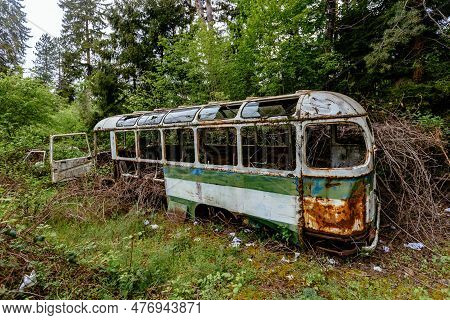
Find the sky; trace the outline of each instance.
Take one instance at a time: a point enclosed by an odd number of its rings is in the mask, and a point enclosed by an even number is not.
[[[36,43],[44,33],[49,33],[51,36],[56,37],[60,35],[63,12],[58,5],[58,0],[23,0],[24,10],[27,16],[27,25],[31,31],[30,33],[31,37],[27,43],[28,47],[26,53],[26,57],[24,66],[25,70],[25,74],[29,74],[29,70],[33,65],[32,61],[34,60],[34,48]]]

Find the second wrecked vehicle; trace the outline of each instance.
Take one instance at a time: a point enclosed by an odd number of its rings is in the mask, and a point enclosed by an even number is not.
[[[275,228],[289,229],[298,241],[308,240],[328,251],[344,255],[374,250],[378,239],[379,214],[375,192],[376,183],[374,168],[374,137],[365,110],[353,99],[338,93],[314,91],[300,91],[295,94],[263,98],[249,98],[243,101],[216,103],[170,110],[164,109],[117,116],[102,120],[95,127],[95,155],[109,156],[114,163],[116,176],[140,177],[151,172],[155,180],[164,181],[169,210],[185,213],[193,218],[208,208],[219,209],[246,216]]]

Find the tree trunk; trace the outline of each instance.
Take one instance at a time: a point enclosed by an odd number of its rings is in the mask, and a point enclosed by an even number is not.
[[[89,22],[87,19],[85,23],[86,33],[86,41],[88,45],[86,49],[87,67],[87,74],[89,77],[92,73],[91,58],[91,46],[90,39],[89,26]]]
[[[195,0],[195,4],[197,13],[200,19],[204,20],[204,16],[202,0]]]
[[[212,24],[214,23],[213,18],[213,10],[211,2],[211,0],[206,0],[206,8],[207,20],[208,24]]]
[[[326,38],[330,43],[329,51],[330,50],[331,52],[332,41],[333,43],[335,33],[336,17],[337,1],[335,0],[326,0],[326,30],[325,34]]]

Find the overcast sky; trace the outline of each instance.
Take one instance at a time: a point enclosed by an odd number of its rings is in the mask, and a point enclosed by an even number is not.
[[[25,6],[24,10],[27,16],[28,26],[31,30],[30,34],[31,38],[28,41],[28,45],[25,63],[25,66],[24,64],[26,75],[32,66],[32,62],[34,59],[33,51],[36,43],[44,33],[48,33],[52,36],[56,37],[60,35],[62,15],[62,11],[58,5],[58,0],[24,0],[23,5]]]

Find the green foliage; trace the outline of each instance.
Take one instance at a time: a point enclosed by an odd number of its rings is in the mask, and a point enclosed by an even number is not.
[[[32,70],[33,76],[40,80],[47,85],[51,86],[55,84],[57,74],[59,59],[59,50],[58,46],[57,39],[52,38],[48,33],[42,35],[39,40],[36,44],[34,53],[36,57],[33,62],[34,66]]]
[[[82,114],[87,114],[76,104],[68,105],[63,99],[50,91],[49,87],[43,85],[41,81],[29,78],[23,78],[17,75],[0,77],[0,140],[1,158],[13,160],[23,159],[27,150],[34,149],[48,149],[49,136],[52,134],[75,132],[87,130],[83,121]]]
[[[26,48],[26,43],[30,35],[30,31],[26,24],[26,15],[23,11],[24,7],[21,0],[0,0],[0,49],[0,73],[17,68],[24,59]]]
[[[63,100],[50,92],[48,88],[43,85],[38,81],[28,78],[22,78],[19,76],[4,76],[0,78],[0,125],[3,131],[10,137],[18,130],[25,127],[40,124],[48,123],[51,119],[51,114],[58,110],[63,104]]]

